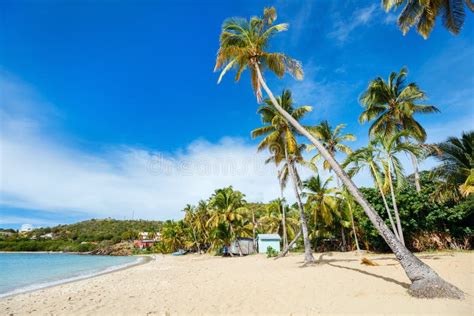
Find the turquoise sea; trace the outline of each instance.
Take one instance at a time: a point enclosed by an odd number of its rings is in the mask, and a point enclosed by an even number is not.
[[[71,254],[49,253],[0,253],[0,297],[32,290],[89,277],[122,268],[139,262],[144,258],[134,257],[124,257],[81,255]]]

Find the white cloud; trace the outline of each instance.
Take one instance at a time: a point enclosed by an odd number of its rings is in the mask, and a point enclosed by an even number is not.
[[[186,203],[195,203],[200,199],[207,198],[216,188],[231,185],[247,194],[248,199],[254,201],[267,201],[278,196],[278,187],[275,175],[275,167],[263,163],[265,156],[256,154],[255,147],[238,139],[226,138],[214,144],[201,140],[193,143],[180,153],[168,154],[127,147],[116,148],[103,155],[94,155],[50,141],[36,129],[27,130],[26,125],[9,122],[10,127],[1,134],[0,141],[1,170],[0,185],[0,204],[13,207],[36,209],[63,213],[73,211],[82,212],[99,216],[128,217],[134,210],[137,217],[166,219],[180,217],[179,211]]]
[[[331,38],[334,38],[341,43],[345,42],[348,38],[351,32],[361,26],[366,25],[371,22],[376,15],[378,6],[377,4],[373,4],[369,6],[355,10],[349,21],[338,18],[336,19],[334,25],[334,30],[327,35]]]

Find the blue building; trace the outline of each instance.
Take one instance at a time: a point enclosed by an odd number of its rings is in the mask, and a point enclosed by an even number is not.
[[[271,247],[278,252],[280,252],[281,251],[280,246],[281,237],[277,234],[258,234],[257,238],[258,244],[258,252],[261,253],[266,253],[269,246]]]

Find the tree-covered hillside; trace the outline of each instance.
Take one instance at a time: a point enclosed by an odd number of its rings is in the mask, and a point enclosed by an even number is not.
[[[72,224],[65,225],[61,225],[53,227],[39,228],[27,233],[14,232],[13,234],[0,234],[0,250],[7,251],[60,251],[83,252],[91,251],[101,247],[105,247],[119,242],[123,240],[130,240],[136,238],[139,232],[148,232],[155,233],[161,230],[162,223],[158,221],[132,220],[117,220],[108,218],[106,219],[93,219]]]

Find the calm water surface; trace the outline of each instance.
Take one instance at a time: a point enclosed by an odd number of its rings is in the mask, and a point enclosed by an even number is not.
[[[62,283],[88,277],[121,268],[133,264],[137,263],[144,258],[130,257],[96,256],[86,255],[37,253],[0,253],[0,297],[1,297]]]

